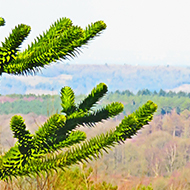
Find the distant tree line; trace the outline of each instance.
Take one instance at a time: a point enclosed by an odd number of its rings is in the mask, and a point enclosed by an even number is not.
[[[167,92],[161,89],[159,92],[153,91],[153,92],[147,89],[142,89],[144,90],[140,90],[135,94],[129,90],[122,91],[116,90],[118,91],[108,93],[103,99],[97,107],[97,110],[101,106],[114,101],[118,101],[122,102],[125,106],[123,113],[125,116],[135,111],[138,107],[143,105],[146,101],[151,100],[155,102],[158,106],[158,109],[156,115],[163,115],[171,113],[172,110],[175,109],[177,114],[179,114],[186,109],[186,110],[190,110],[190,93],[183,92],[181,91],[177,93],[171,91]],[[61,101],[59,95],[40,95],[30,94],[26,95],[18,94],[11,94],[6,96],[17,99],[13,102],[8,102],[0,103],[1,105],[0,110],[0,114],[16,114],[18,113],[27,114],[31,112],[41,115],[49,116],[51,114],[62,111],[60,105]],[[77,95],[76,98],[76,102],[79,102],[80,99],[86,95]],[[32,97],[32,100],[28,100]]]
[[[148,89],[141,89],[143,90],[139,90],[135,95],[132,91],[128,90],[124,90],[124,91],[117,90],[114,92],[109,92],[109,94],[113,94],[116,93],[121,95],[132,96],[141,96],[146,95],[144,96],[151,95],[157,96],[172,97],[176,96],[179,97],[190,97],[190,93],[184,92],[185,91],[180,91],[176,93],[175,91],[171,91],[171,90],[167,92],[162,89],[161,88],[159,92],[158,93],[155,89],[153,92]],[[32,93],[28,94],[12,94],[6,95],[7,97],[16,98],[22,98],[27,97],[25,98],[32,97],[39,97],[45,99],[51,98],[52,96],[52,95],[49,94],[45,95],[44,94],[40,95],[30,94]],[[57,96],[58,95],[53,95],[53,96]],[[1,93],[0,96],[2,96]]]
[[[153,91],[153,92],[148,89],[141,89],[143,90],[139,90],[136,94],[136,96],[144,96],[142,95],[146,96],[148,95],[153,96],[157,96],[170,97],[174,97],[176,96],[180,98],[181,97],[189,97],[190,99],[190,93],[188,93],[181,91],[177,92],[177,93],[173,91],[169,91],[167,92],[162,89],[161,88],[159,92],[155,91]],[[116,90],[114,93],[120,94],[123,95],[131,96],[135,96],[135,94],[129,90],[122,91]],[[111,93],[113,94],[113,92]]]
[[[48,94],[47,95],[41,94],[43,95],[38,95],[30,93],[31,94],[10,94],[6,95],[7,97],[14,98],[19,98],[19,99],[23,98],[27,98],[31,97],[40,98],[47,99],[52,97],[52,95]],[[0,96],[2,96],[1,93]]]

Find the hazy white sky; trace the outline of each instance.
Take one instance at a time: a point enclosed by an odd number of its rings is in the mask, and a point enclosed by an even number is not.
[[[65,61],[72,63],[92,63],[125,64],[140,65],[144,64],[153,65],[190,65],[190,0],[102,0],[5,0],[0,0],[0,16],[6,20],[6,25],[0,28],[0,41],[4,41],[4,37],[8,36],[9,32],[18,24],[23,23],[31,26],[32,30],[29,36],[22,47],[26,47],[33,39],[47,29],[55,21],[61,17],[67,17],[71,19],[75,25],[79,25],[84,27],[91,23],[99,20],[103,20],[107,24],[107,28],[102,35],[89,43],[88,48],[83,50],[83,54],[71,61]]]

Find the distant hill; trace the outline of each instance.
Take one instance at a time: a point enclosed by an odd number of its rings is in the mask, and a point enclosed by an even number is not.
[[[15,93],[22,94],[27,94],[31,93],[36,94],[59,94],[60,90],[63,86],[70,86],[74,90],[76,94],[86,94],[91,91],[94,86],[101,82],[103,82],[107,84],[109,88],[109,91],[114,91],[118,90],[122,91],[127,89],[135,93],[139,90],[146,89],[153,91],[158,91],[161,89],[165,90],[169,90],[178,91],[182,89],[183,91],[190,92],[190,68],[188,67],[160,66],[135,66],[124,64],[126,65],[111,65],[107,64],[101,65],[87,65],[71,64],[57,63],[50,66],[46,69],[42,69],[42,73],[40,73],[35,76],[18,76],[3,74],[1,81],[1,85],[0,94],[11,94]]]
[[[189,93],[190,91],[190,84],[184,84],[180,86],[172,89],[170,89],[164,90],[167,92],[171,90],[171,91],[176,92],[176,93],[181,91]]]

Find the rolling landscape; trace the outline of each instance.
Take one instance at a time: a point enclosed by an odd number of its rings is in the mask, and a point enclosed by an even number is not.
[[[3,74],[1,78],[1,85],[0,94],[4,95],[9,94],[34,94],[38,95],[47,94],[60,94],[60,89],[64,86],[70,86],[74,91],[78,95],[82,94],[86,94],[100,82],[104,82],[108,87],[109,92],[118,90],[122,91],[129,90],[136,94],[138,90],[149,89],[152,93],[154,90],[158,92],[161,89],[166,91],[171,90],[176,92],[180,91],[190,92],[190,67],[186,66],[182,67],[170,66],[169,65],[163,66],[134,66],[127,64],[120,65],[108,64],[100,65],[82,64],[78,64],[58,63],[45,67],[48,69],[42,69],[41,72],[34,76],[29,75],[27,76],[18,76]]]
[[[51,1],[39,0],[29,1],[8,1],[1,2],[0,11],[1,42],[0,50],[0,190],[190,190],[190,60],[190,48],[189,1],[153,1],[149,0],[123,1],[98,0],[70,1],[63,0]]]
[[[190,188],[188,179],[190,168],[190,100],[189,102],[190,94],[188,88],[182,89],[188,86],[189,69],[185,68],[163,67],[157,68],[157,73],[155,67],[147,68],[142,72],[145,67],[139,67],[140,74],[136,74],[138,68],[130,66],[133,71],[125,75],[121,73],[122,78],[119,78],[119,70],[109,72],[116,75],[105,75],[110,77],[110,81],[118,80],[118,89],[116,83],[110,88],[112,89],[99,103],[97,107],[106,105],[116,101],[123,103],[124,107],[124,111],[117,117],[98,124],[95,128],[83,127],[79,127],[78,129],[86,132],[88,138],[109,130],[117,126],[124,117],[130,114],[144,104],[147,100],[151,100],[158,105],[158,109],[149,125],[140,130],[137,135],[112,149],[108,154],[105,153],[100,159],[94,160],[79,167],[75,166],[72,170],[68,170],[64,173],[59,173],[54,177],[50,177],[50,182],[56,185],[60,183],[67,189],[77,188],[72,185],[82,184],[77,189],[110,189],[114,190],[140,189],[138,190],[149,189],[159,190],[180,189],[187,190]],[[11,117],[16,114],[21,115],[24,119],[30,131],[34,133],[40,125],[44,123],[52,114],[61,112],[60,99],[59,95],[43,94],[44,95],[34,94],[14,94],[0,95],[0,115],[1,137],[2,153],[14,145],[15,141],[9,126]],[[91,74],[93,80],[82,80],[77,82],[79,86],[83,84],[84,92],[90,91],[91,85],[98,82],[98,76]],[[77,103],[86,95],[78,90],[76,98]],[[124,78],[130,76],[135,82],[125,82]],[[22,181],[22,185],[20,189],[28,188],[27,183]],[[36,184],[36,179],[30,182],[34,188]],[[62,180],[65,178],[71,181],[69,184]],[[80,89],[73,84],[74,91]],[[162,81],[155,73],[162,75]],[[89,74],[90,70],[86,68],[86,75]],[[149,82],[146,87],[146,81],[148,81],[148,76],[150,76]],[[67,74],[74,76],[74,74],[68,72]],[[81,181],[74,180],[77,173],[77,179]],[[61,189],[59,184],[56,189]],[[98,66],[93,73],[97,72]],[[155,85],[151,88],[150,83]],[[102,80],[105,80],[102,73]],[[137,84],[137,77],[140,82]],[[105,64],[102,68],[107,68]],[[69,86],[72,86],[67,80]],[[159,82],[156,87],[156,81]],[[46,179],[40,179],[44,182]],[[165,83],[170,82],[170,84]]]

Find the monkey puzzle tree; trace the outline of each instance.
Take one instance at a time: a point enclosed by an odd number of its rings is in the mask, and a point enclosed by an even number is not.
[[[14,136],[18,140],[13,147],[0,157],[0,180],[7,180],[19,176],[29,176],[37,174],[43,171],[48,172],[59,168],[63,169],[71,165],[91,159],[96,158],[105,151],[111,147],[130,138],[153,118],[153,113],[157,110],[157,105],[150,101],[144,104],[139,110],[124,118],[121,122],[115,129],[87,140],[84,132],[74,129],[81,125],[89,127],[94,127],[96,123],[115,116],[123,111],[123,104],[116,102],[109,104],[98,110],[92,109],[96,104],[107,92],[107,87],[103,82],[96,86],[86,98],[77,105],[75,102],[75,95],[71,88],[66,86],[61,89],[62,113],[57,113],[53,115],[33,134],[26,130],[26,126],[22,117],[17,115],[13,116],[11,120],[10,126]],[[19,47],[23,41],[28,35],[31,29],[28,25],[21,24],[14,28],[8,38],[7,37],[0,48],[0,75],[4,72],[10,74],[29,74],[35,73],[40,69],[54,61],[61,59],[65,59],[69,57],[75,57],[82,45],[86,45],[88,41],[99,35],[106,27],[106,24],[102,21],[95,22],[84,29],[78,26],[73,26],[71,20],[67,18],[62,18],[56,22],[45,32],[32,43],[27,49],[22,52],[19,51]],[[0,24],[2,27],[5,23],[4,18],[0,18]]]

